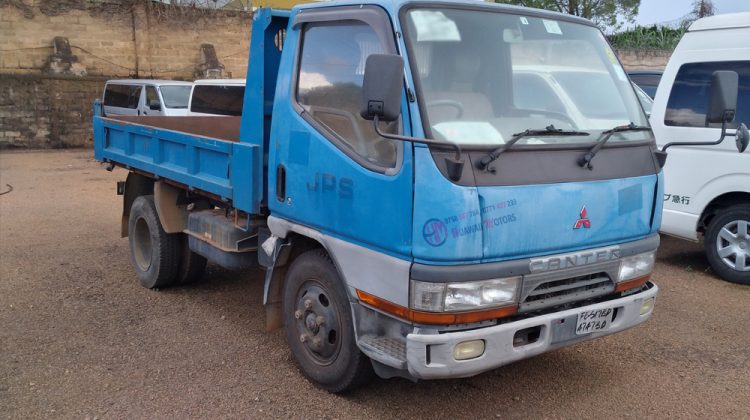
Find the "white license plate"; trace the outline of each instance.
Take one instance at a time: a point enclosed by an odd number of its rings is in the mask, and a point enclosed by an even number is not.
[[[592,310],[580,312],[577,319],[576,330],[576,335],[582,335],[604,330],[608,328],[612,321],[614,310],[611,308]]]

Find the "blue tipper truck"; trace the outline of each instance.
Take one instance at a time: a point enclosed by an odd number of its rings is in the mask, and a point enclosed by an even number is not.
[[[96,160],[131,171],[117,189],[124,197],[121,233],[129,238],[130,258],[139,281],[148,288],[163,288],[199,279],[207,260],[233,270],[260,266],[265,269],[264,300],[268,330],[285,327],[288,344],[301,371],[314,383],[334,393],[354,388],[373,376],[424,379],[468,377],[537,354],[632,328],[651,317],[658,288],[651,280],[662,210],[664,154],[657,150],[645,115],[620,64],[601,32],[587,20],[538,10],[470,1],[375,1],[314,3],[283,11],[259,9],[254,14],[244,107],[242,117],[182,117],[106,116],[97,102],[93,124]]]

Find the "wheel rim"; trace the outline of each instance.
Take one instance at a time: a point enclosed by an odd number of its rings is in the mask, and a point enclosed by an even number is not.
[[[728,223],[720,229],[716,241],[716,248],[719,256],[724,264],[734,270],[743,272],[750,271],[750,221],[742,220],[736,220]]]
[[[133,233],[134,237],[133,243],[135,262],[142,271],[146,271],[151,267],[152,244],[150,232],[146,219],[140,218],[136,222],[134,228],[135,228]]]
[[[329,365],[335,361],[341,349],[341,315],[338,310],[331,295],[324,286],[314,280],[308,280],[302,284],[298,291],[294,314],[295,324],[299,339],[312,361],[319,365]]]

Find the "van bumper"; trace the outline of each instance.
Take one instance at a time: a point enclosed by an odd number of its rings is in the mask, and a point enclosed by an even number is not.
[[[640,313],[642,304],[649,299],[655,299],[659,289],[654,283],[648,282],[645,290],[625,297],[559,312],[534,317],[495,326],[466,331],[437,334],[427,334],[411,333],[406,336],[406,351],[407,367],[410,375],[418,379],[436,379],[469,377],[517,361],[570,345],[622,331],[644,322],[652,316],[653,308],[644,314]],[[612,323],[604,330],[584,335],[576,335],[575,331],[578,314],[583,311],[602,309],[617,309]],[[453,354],[454,347],[459,343],[473,340],[485,340],[485,351],[481,356],[468,360],[455,360]],[[519,330],[540,327],[538,340],[527,344],[514,346],[514,336]]]

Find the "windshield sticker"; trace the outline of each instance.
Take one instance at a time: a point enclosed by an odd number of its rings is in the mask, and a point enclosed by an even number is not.
[[[461,144],[483,145],[484,144],[492,145],[505,143],[503,136],[488,122],[463,122],[443,122],[433,126],[434,129],[450,142]]]
[[[521,24],[526,25],[530,24],[529,23],[528,19],[525,17],[521,16],[520,19]]]
[[[455,239],[499,228],[504,225],[516,222],[518,218],[514,212],[509,212],[510,208],[518,205],[517,199],[510,199],[486,206],[479,210],[473,210],[442,218],[432,218],[426,221],[423,227],[422,232],[425,242],[434,247],[442,246],[449,239]]]
[[[416,29],[417,35],[417,41],[461,41],[461,37],[455,22],[447,17],[441,11],[421,10],[413,10],[410,15]]]
[[[562,31],[557,21],[555,21],[543,19],[543,23],[545,28],[547,32],[553,34],[562,35]]]

